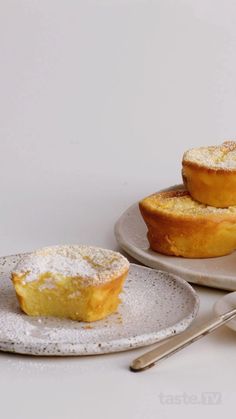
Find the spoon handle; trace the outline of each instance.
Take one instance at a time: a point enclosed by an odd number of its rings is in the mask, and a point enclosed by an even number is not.
[[[142,371],[153,366],[161,360],[165,359],[173,354],[189,345],[194,342],[212,332],[236,316],[236,308],[214,318],[198,326],[193,329],[188,330],[160,345],[152,350],[145,353],[133,361],[130,366],[131,371],[135,372]]]

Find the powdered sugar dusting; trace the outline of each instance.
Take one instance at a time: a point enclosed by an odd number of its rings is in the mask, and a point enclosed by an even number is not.
[[[19,275],[25,275],[24,280],[25,283],[38,280],[39,276],[43,274],[49,274],[49,278],[45,280],[43,287],[48,288],[52,288],[53,284],[48,280],[52,281],[51,274],[55,276],[54,280],[62,278],[60,276],[71,277],[78,277],[86,284],[102,283],[112,279],[113,275],[120,275],[128,269],[129,263],[125,257],[119,253],[110,250],[93,247],[74,245],[69,246],[56,246],[44,248],[34,252],[22,258],[15,268],[13,273]]]
[[[217,169],[236,170],[236,141],[225,141],[222,145],[218,146],[200,147],[201,148],[192,149],[188,151],[184,154],[183,161],[196,163],[202,166]]]
[[[182,215],[190,215],[194,216],[205,215],[225,215],[228,217],[232,216],[235,220],[236,212],[236,206],[231,206],[227,208],[219,208],[200,203],[192,198],[188,191],[180,187],[179,189],[173,188],[173,190],[169,190],[166,192],[161,192],[154,194],[146,198],[142,201],[147,204],[146,205],[154,210],[161,211],[165,213],[172,213]]]

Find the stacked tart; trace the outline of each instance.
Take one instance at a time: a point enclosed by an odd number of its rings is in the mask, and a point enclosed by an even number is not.
[[[152,250],[165,254],[193,258],[202,258],[222,256],[230,253],[236,249],[236,142],[228,141],[219,146],[198,148],[187,151],[183,157],[182,170],[184,186],[157,193],[143,199],[139,204],[140,211],[148,228],[147,236]]]
[[[225,208],[236,205],[236,141],[228,141],[219,146],[203,147],[196,149],[189,150],[184,154],[182,163],[183,167],[182,172],[184,182],[186,187],[193,198],[201,203],[220,208]]]

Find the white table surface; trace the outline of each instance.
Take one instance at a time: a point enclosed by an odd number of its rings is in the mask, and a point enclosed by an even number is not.
[[[87,0],[0,0],[0,177],[1,181],[0,222],[0,254],[5,255],[29,250],[46,245],[64,243],[84,243],[117,249],[112,229],[115,221],[128,206],[142,197],[158,189],[180,181],[181,158],[184,150],[194,146],[213,144],[235,136],[236,84],[235,80],[236,64],[235,54],[236,40],[236,3],[232,1],[188,0]],[[132,359],[142,353],[144,349],[104,356],[80,358],[37,358],[0,353],[0,417],[5,419],[128,418],[210,417],[234,417],[236,348],[236,334],[225,327],[153,368],[141,374],[130,373],[128,366]],[[201,305],[198,322],[211,315],[213,303],[225,292],[204,288],[196,288],[200,295]],[[204,403],[208,393],[220,393],[219,404],[210,406]]]

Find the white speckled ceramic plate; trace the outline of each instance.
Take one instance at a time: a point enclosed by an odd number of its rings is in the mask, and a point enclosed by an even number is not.
[[[80,355],[99,354],[126,350],[154,343],[186,329],[190,324],[197,314],[199,303],[198,296],[189,284],[179,278],[169,274],[132,264],[122,295],[122,302],[119,307],[118,313],[110,316],[106,319],[91,324],[62,319],[43,317],[30,317],[22,313],[18,304],[13,286],[10,280],[10,273],[14,266],[19,260],[21,255],[0,258],[0,350],[35,355]]]
[[[115,228],[115,236],[120,246],[130,255],[145,265],[153,268],[167,271],[179,275],[186,280],[190,282],[211,287],[235,291],[236,289],[236,252],[226,256],[222,257],[203,259],[190,259],[178,257],[167,256],[153,251],[149,248],[149,244],[146,237],[147,229],[139,210],[137,202],[127,210],[116,223]]]
[[[236,306],[236,292],[232,292],[227,294],[222,297],[217,301],[216,302],[213,307],[214,312],[218,315],[220,315],[227,312],[228,311],[235,308]],[[233,330],[236,331],[236,318],[233,319],[225,324],[227,326]]]

